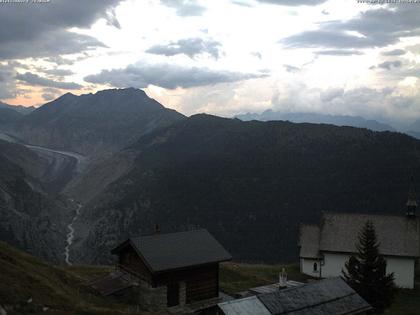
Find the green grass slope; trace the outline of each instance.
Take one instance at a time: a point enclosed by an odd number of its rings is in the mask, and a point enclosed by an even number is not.
[[[306,282],[310,277],[300,273],[298,265],[279,265],[281,264],[273,265],[226,263],[222,263],[220,270],[220,282],[221,290],[227,294],[233,295],[238,292],[245,291],[251,288],[264,285],[273,284],[279,280],[279,274],[284,267],[289,279],[295,281]]]
[[[82,315],[93,314],[97,315],[159,314],[157,312],[139,309],[135,306],[126,304],[110,298],[104,298],[84,285],[88,281],[106,274],[113,270],[111,266],[79,266],[63,267],[50,265],[5,243],[0,241],[0,305],[6,310],[8,315],[19,314],[33,314]],[[278,281],[278,274],[285,267],[290,280],[306,282],[308,277],[299,273],[299,265],[270,265],[231,263],[223,263],[220,269],[220,282],[221,290],[230,295],[254,287],[273,283]],[[404,314],[411,315],[420,314],[420,289],[399,291],[394,304],[386,313],[395,315]]]
[[[108,298],[104,298],[84,285],[89,280],[107,273],[112,269],[111,267],[91,266],[62,267],[49,265],[36,258],[14,248],[3,242],[0,242],[0,303],[6,310],[8,314],[64,314],[69,315],[78,314],[152,314],[143,310],[139,310],[134,306],[122,304]]]

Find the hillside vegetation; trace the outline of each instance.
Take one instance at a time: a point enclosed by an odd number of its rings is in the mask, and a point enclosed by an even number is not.
[[[67,211],[66,201],[62,198],[48,193],[48,180],[52,179],[48,162],[32,151],[21,145],[9,143],[0,140],[0,240],[6,241],[12,245],[57,264],[62,258],[65,239],[65,223]],[[57,172],[59,180],[63,178],[63,172]],[[50,182],[57,187],[57,182]]]
[[[127,238],[150,232],[157,223],[163,232],[177,231],[200,227],[208,229],[232,254],[235,260],[260,263],[296,262],[299,224],[319,222],[321,211],[404,215],[410,176],[420,174],[420,141],[406,135],[393,132],[376,132],[366,129],[307,123],[298,124],[281,121],[243,121],[201,114],[188,118],[163,106],[137,88],[107,90],[79,96],[66,94],[22,117],[14,126],[14,132],[26,142],[87,155],[81,168],[70,163],[55,163],[53,159],[40,158],[39,153],[11,149],[0,143],[0,238],[53,263],[62,262],[68,224],[75,218],[75,204],[82,204],[81,214],[74,223],[74,240],[70,252],[72,262],[107,264],[111,262],[110,249]],[[57,172],[57,165],[63,165],[67,172]],[[416,176],[416,188],[420,187],[420,177]]]
[[[416,148],[420,142],[406,135],[390,132],[376,132],[358,128],[284,122],[245,122],[206,115],[196,115],[168,127],[144,136],[134,145],[130,147],[130,154],[136,154],[134,165],[85,206],[81,217],[76,224],[79,231],[88,231],[74,249],[79,260],[88,263],[106,263],[110,261],[109,250],[127,237],[150,232],[157,223],[163,232],[176,231],[198,226],[208,229],[233,255],[235,260],[270,263],[296,261],[297,253],[298,227],[302,223],[318,222],[321,211],[405,215],[404,207],[408,193],[410,173],[420,174],[420,154]],[[416,177],[418,188],[420,183],[420,178]]]
[[[90,156],[117,151],[134,142],[142,135],[161,127],[167,126],[174,122],[184,118],[182,114],[164,107],[156,101],[150,98],[141,90],[130,88],[102,91],[92,94],[78,96],[68,93],[51,102],[47,103],[24,117],[13,127],[13,134],[27,143],[68,151],[76,152],[81,154]]]
[[[0,242],[0,304],[7,310],[8,314],[64,314],[69,315],[96,314],[100,315],[127,314],[137,314],[137,307],[118,303],[118,301],[102,297],[84,285],[88,280],[107,273],[113,269],[109,267],[91,266],[63,267],[49,265],[34,257],[15,249],[3,242]],[[144,310],[140,310],[144,314],[151,314]]]
[[[9,315],[26,314],[91,315],[103,315],[158,314],[163,314],[152,310],[145,310],[132,305],[125,304],[116,299],[104,298],[84,285],[89,281],[106,274],[114,269],[110,266],[81,266],[63,267],[50,265],[34,257],[12,247],[6,243],[0,241],[0,306],[6,309]],[[273,265],[230,263],[222,263],[220,271],[220,287],[223,292],[233,295],[238,292],[245,291],[250,288],[274,283],[278,281],[278,274],[285,267],[290,280],[305,282],[308,277],[299,273],[299,265]],[[420,290],[401,290],[398,294],[395,303],[386,313],[391,315],[417,315],[420,308]]]

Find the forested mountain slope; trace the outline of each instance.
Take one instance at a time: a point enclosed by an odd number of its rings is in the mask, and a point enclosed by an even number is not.
[[[337,127],[329,125],[297,124],[286,122],[245,122],[205,115],[197,115],[164,129],[144,136],[136,144],[129,148],[130,154],[136,153],[137,157],[131,170],[108,186],[106,190],[87,204],[77,227],[82,232],[76,248],[80,261],[101,262],[109,260],[109,249],[124,238],[142,233],[150,232],[157,223],[164,230],[177,230],[199,226],[209,229],[233,255],[236,259],[259,261],[283,261],[296,259],[298,229],[300,222],[314,222],[323,210],[337,212],[357,212],[405,214],[404,206],[408,190],[410,173],[420,174],[419,152],[415,149],[420,143],[415,139],[402,134],[389,132],[377,132],[349,127]]]

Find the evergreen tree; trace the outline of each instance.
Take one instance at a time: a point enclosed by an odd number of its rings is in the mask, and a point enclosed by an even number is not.
[[[386,260],[379,254],[379,245],[373,223],[368,221],[359,233],[358,242],[356,246],[358,252],[357,255],[352,255],[346,263],[345,268],[342,272],[345,280],[350,286],[374,308],[374,312],[378,314],[382,314],[386,308],[391,305],[395,293],[394,274],[386,274]]]

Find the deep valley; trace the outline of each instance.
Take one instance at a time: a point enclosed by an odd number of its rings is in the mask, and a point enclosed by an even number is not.
[[[157,224],[164,231],[188,230],[198,227],[206,228],[222,242],[237,260],[255,262],[291,262],[297,260],[297,241],[299,224],[317,221],[322,211],[403,214],[411,175],[420,173],[418,140],[396,132],[378,132],[351,127],[277,121],[263,122],[221,118],[204,114],[187,117],[165,108],[138,89],[121,89],[104,91],[79,97],[68,94],[26,115],[14,124],[0,125],[5,141],[1,141],[1,239],[44,259],[57,263],[112,263],[109,250],[119,242],[130,236],[151,233]],[[89,115],[94,118],[99,112],[102,118],[87,123]]]

